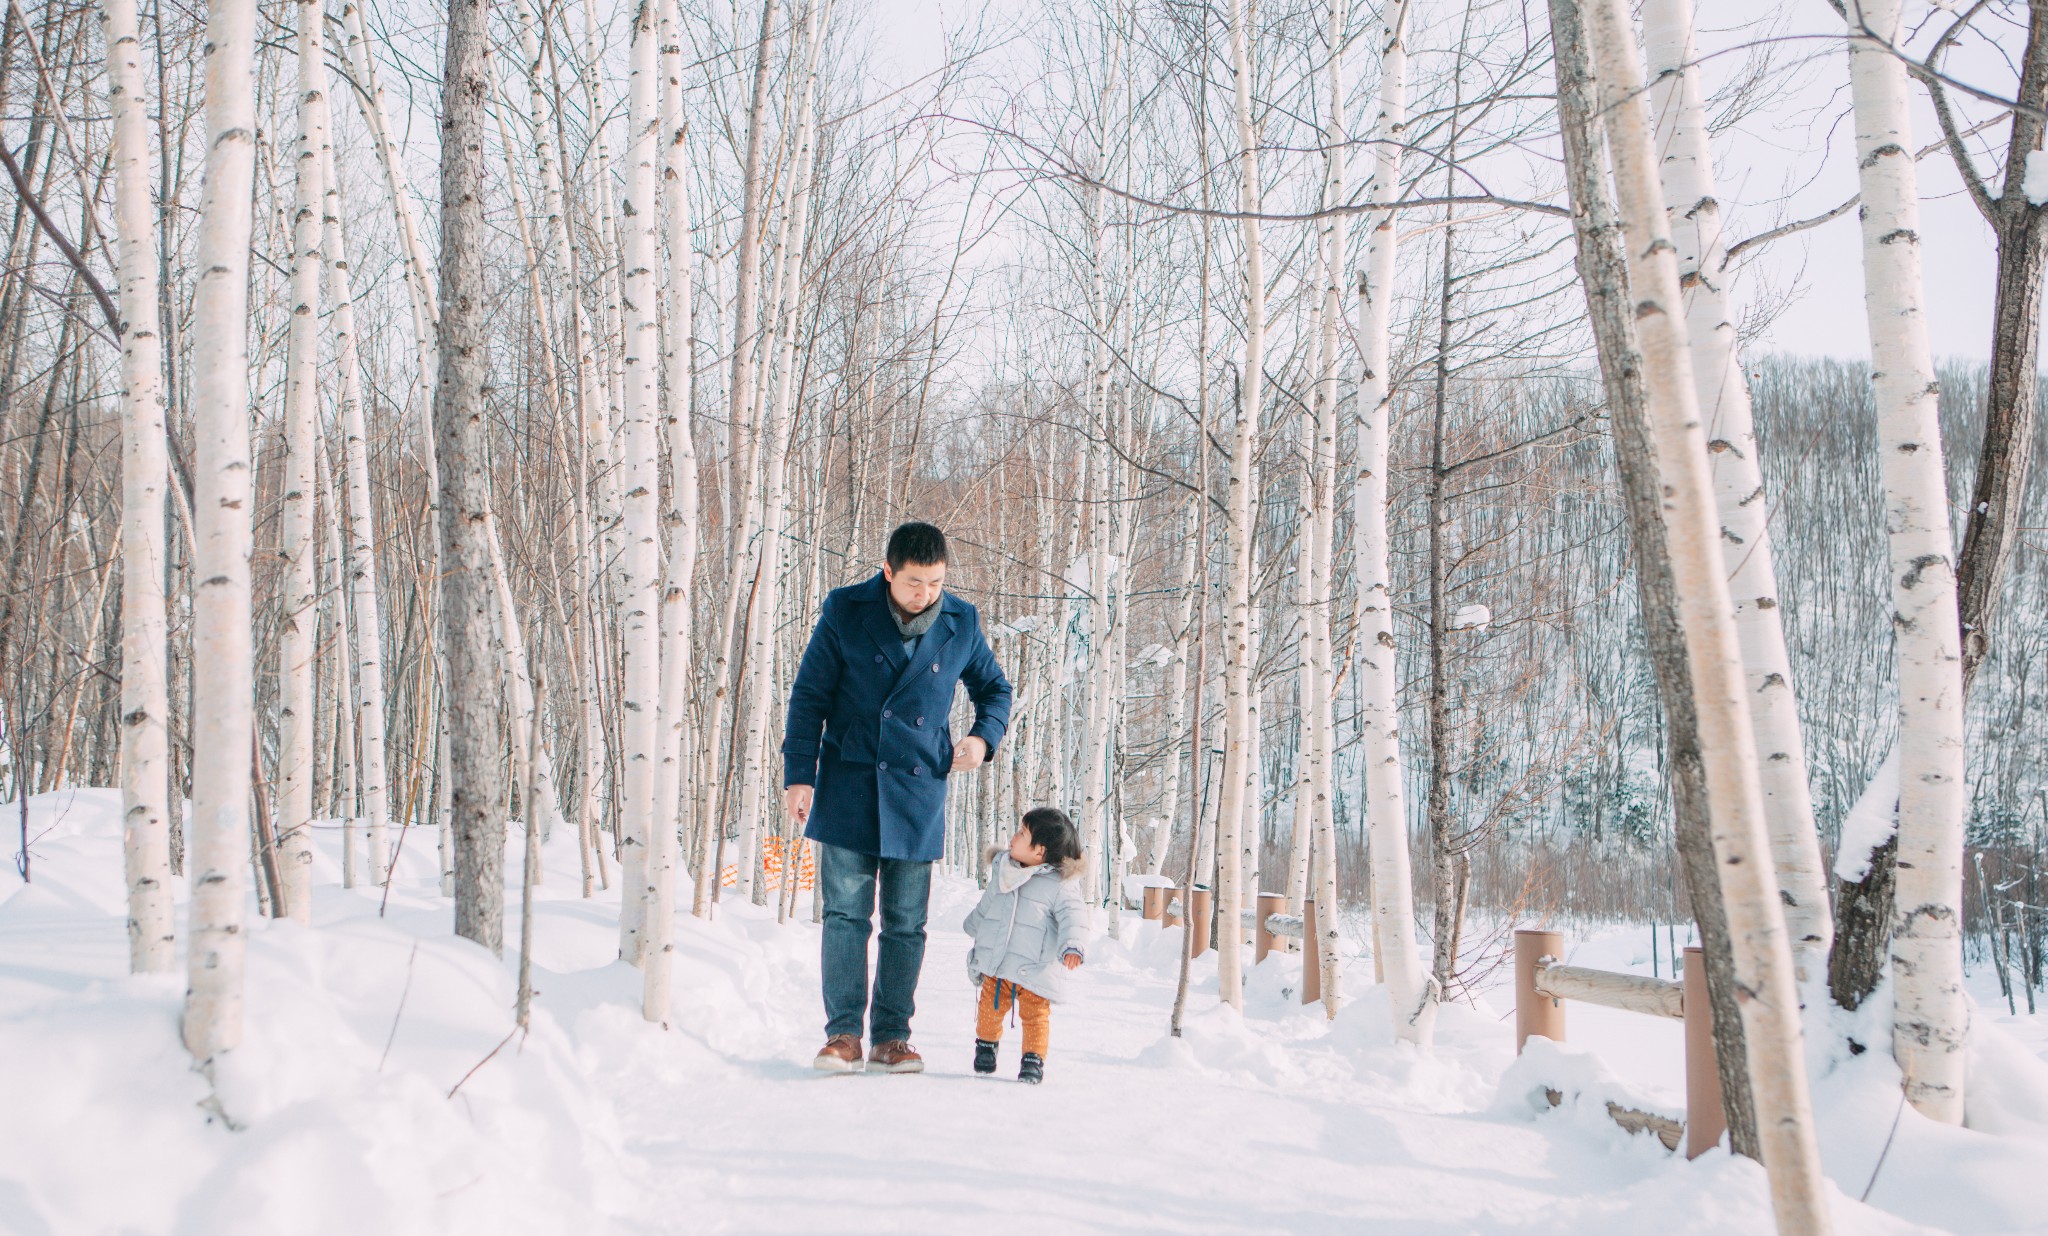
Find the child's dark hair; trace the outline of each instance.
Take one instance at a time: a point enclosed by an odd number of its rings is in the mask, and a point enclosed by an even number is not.
[[[1028,811],[1022,818],[1023,826],[1030,832],[1033,845],[1045,848],[1045,862],[1056,867],[1070,860],[1078,860],[1082,857],[1081,839],[1078,829],[1066,813],[1054,807],[1040,807]]]

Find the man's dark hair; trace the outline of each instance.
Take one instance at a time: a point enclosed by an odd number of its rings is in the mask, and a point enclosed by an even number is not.
[[[1040,807],[1028,811],[1021,822],[1031,835],[1032,845],[1044,847],[1046,863],[1057,866],[1071,859],[1079,859],[1082,855],[1081,839],[1075,824],[1065,812],[1053,807]]]
[[[892,571],[899,570],[907,564],[926,565],[945,563],[949,558],[945,535],[938,527],[924,522],[910,521],[899,525],[891,534],[887,544],[886,561]]]

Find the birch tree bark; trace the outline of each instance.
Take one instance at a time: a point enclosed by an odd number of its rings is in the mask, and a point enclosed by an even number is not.
[[[515,23],[524,66],[535,160],[542,187],[541,208],[556,294],[566,307],[565,331],[574,377],[577,477],[574,489],[577,594],[580,598],[574,617],[583,759],[578,779],[578,828],[590,839],[593,851],[602,851],[595,788],[605,771],[605,734],[599,709],[601,632],[591,616],[596,598],[589,579],[592,563],[603,563],[602,538],[591,527],[587,465],[591,443],[600,436],[602,394],[596,370],[596,349],[578,275],[557,141],[559,127],[544,75],[547,51],[537,17],[523,0],[515,6]],[[635,897],[622,898],[621,918],[633,919],[642,908]],[[608,472],[599,479],[598,490],[609,493],[616,481]],[[598,872],[604,874],[604,859],[598,854]]]
[[[1723,1108],[1735,1154],[1759,1156],[1756,1119],[1730,930],[1718,877],[1700,735],[1662,515],[1661,485],[1649,423],[1619,218],[1610,194],[1601,151],[1603,132],[1579,0],[1552,0],[1550,10],[1560,128],[1574,225],[1575,263],[1585,294],[1612,431],[1613,456],[1634,558],[1637,594],[1649,660],[1664,718],[1664,745],[1674,811],[1674,834],[1687,894],[1702,940]]]
[[[692,419],[695,408],[692,279],[693,252],[686,120],[683,111],[680,2],[669,0],[660,9],[663,165],[662,188],[669,274],[663,344],[665,411],[671,473],[666,513],[670,542],[661,606],[661,697],[662,765],[656,818],[664,823],[652,840],[648,857],[654,894],[649,909],[643,991],[643,1017],[664,1024],[669,1012],[674,904],[681,833],[692,816],[683,804],[683,778],[695,745],[690,731],[688,697],[692,672],[691,618],[698,529],[698,478]]]
[[[483,215],[484,111],[488,90],[485,0],[449,0],[441,106],[441,257],[437,380],[433,417],[439,466],[442,585],[442,641],[446,667],[445,705],[449,746],[446,769],[455,853],[455,917],[457,934],[502,954],[506,793],[498,764],[500,718],[492,651],[492,583],[485,405],[489,377],[483,257],[486,235]]]
[[[1721,554],[1732,594],[1771,847],[1797,976],[1801,982],[1823,974],[1833,929],[1773,561],[1769,517],[1747,379],[1741,367],[1735,318],[1724,271],[1726,251],[1696,59],[1692,0],[1647,0],[1643,18],[1663,191],[1677,253],[1698,405],[1704,421],[1720,527]]]
[[[320,287],[324,270],[323,241],[324,183],[330,151],[323,6],[316,0],[297,0],[298,110],[299,131],[296,154],[285,400],[285,473],[280,535],[284,572],[278,670],[280,700],[276,854],[283,914],[310,925],[313,802],[314,684],[317,627],[314,524],[316,453],[318,445]]]
[[[749,672],[752,695],[748,707],[750,741],[741,802],[741,878],[755,904],[766,904],[766,881],[756,877],[760,854],[759,835],[765,811],[772,798],[767,785],[773,726],[780,619],[782,556],[787,500],[787,470],[796,378],[797,332],[811,201],[815,179],[813,146],[817,63],[831,4],[827,0],[807,8],[797,37],[803,50],[791,173],[791,191],[777,271],[775,358],[778,364],[763,430],[763,478],[758,565],[750,620]]]
[[[348,609],[353,613],[352,625],[338,606],[338,627],[343,633],[354,664],[355,694],[352,701],[346,697],[346,676],[338,682],[343,715],[351,717],[355,743],[342,736],[344,774],[343,814],[348,817],[345,862],[345,885],[354,885],[355,821],[359,809],[373,837],[385,836],[389,813],[388,805],[384,667],[381,652],[381,612],[377,581],[377,542],[370,480],[359,337],[355,319],[351,269],[341,222],[340,190],[330,143],[323,186],[324,257],[326,261],[338,395],[336,413],[343,441],[343,482],[346,488]],[[355,760],[354,748],[359,742],[362,755]],[[372,867],[380,881],[383,869]]]
[[[358,104],[378,153],[399,234],[414,335],[418,385],[415,402],[423,412],[430,411],[436,398],[439,303],[425,252],[419,238],[418,214],[390,128],[389,115],[358,5],[344,0],[342,14],[350,65],[359,85]],[[373,883],[386,881],[390,859],[388,791],[383,713],[384,700],[380,669],[372,701],[367,677],[358,682],[359,733],[363,746],[361,765],[369,867]],[[420,458],[425,468],[435,550],[433,595],[437,612],[446,608],[439,548],[444,538],[436,429],[429,414],[421,419]],[[447,786],[448,717],[444,706],[436,720],[437,786]],[[380,630],[359,607],[355,612],[359,675],[365,641],[381,641]],[[443,804],[436,812],[445,861],[455,851],[452,814]],[[368,582],[353,584],[355,599],[375,590],[374,561],[366,558],[367,566],[352,560],[352,571],[371,569]],[[450,668],[439,638],[435,638],[433,654],[442,682],[449,682]],[[452,873],[444,863],[445,890],[453,894]],[[378,713],[375,722],[367,720],[373,704]]]
[[[1430,1042],[1440,989],[1422,971],[1416,952],[1412,879],[1401,750],[1390,537],[1387,520],[1392,388],[1390,368],[1391,318],[1398,236],[1394,211],[1374,214],[1357,290],[1362,373],[1356,395],[1358,475],[1353,492],[1356,672],[1358,677],[1376,950],[1389,994],[1395,1032],[1402,1040],[1424,1046]],[[1382,55],[1368,202],[1389,205],[1400,197],[1401,153],[1407,121],[1407,0],[1398,0],[1386,10],[1376,35]]]
[[[632,25],[623,242],[624,380],[621,556],[618,571],[623,650],[623,762],[620,859],[623,896],[640,903],[641,914],[621,916],[621,958],[637,966],[645,959],[645,911],[658,898],[648,882],[647,846],[657,828],[667,828],[667,815],[657,812],[656,789],[659,764],[657,715],[661,683],[659,615],[659,463],[656,433],[660,340],[658,335],[656,165],[659,149],[659,65],[655,0],[638,0]]]
[[[1900,781],[1896,907],[1893,914],[1894,1048],[1909,1100],[1921,1114],[1946,1123],[1961,1123],[1964,1107],[1966,1008],[1961,985],[1961,894],[1965,799],[1961,659],[1956,583],[1935,379],[1924,317],[1917,188],[1906,69],[1893,50],[1902,29],[1900,0],[1851,0],[1848,10],[1851,94],[1856,128],[1868,324],[1890,553],[1898,670]]]
[[[513,751],[517,760],[532,766],[521,770],[520,782],[525,810],[545,841],[560,813],[555,770],[544,737],[544,720],[510,578],[500,546],[502,538],[497,535],[498,521],[493,517],[485,542],[491,561],[494,629],[504,684],[511,711]]]
[[[1314,886],[1317,905],[1330,908],[1318,917],[1322,998],[1327,1017],[1335,1019],[1341,1006],[1341,922],[1338,907],[1337,852],[1332,793],[1333,721],[1331,691],[1334,675],[1330,629],[1339,359],[1338,336],[1343,317],[1340,283],[1345,262],[1343,227],[1334,215],[1322,221],[1319,240],[1322,286],[1318,331],[1318,381],[1315,395],[1310,477],[1312,501],[1305,622],[1309,644],[1307,776],[1315,857]],[[1329,208],[1345,201],[1345,116],[1344,55],[1348,16],[1346,0],[1330,0],[1327,33],[1324,202]]]
[[[1750,998],[1741,1003],[1762,1157],[1770,1179],[1773,1207],[1780,1233],[1822,1233],[1830,1229],[1806,1076],[1791,952],[1773,871],[1762,859],[1769,851],[1754,737],[1750,729],[1732,599],[1720,556],[1706,446],[1685,334],[1676,261],[1658,183],[1652,135],[1626,0],[1592,0],[1586,26],[1599,74],[1617,195],[1627,236],[1627,258],[1650,422],[1664,495],[1663,518],[1701,737],[1716,858],[1736,971]]]
[[[1258,149],[1251,108],[1252,46],[1245,0],[1229,0],[1229,17],[1239,164],[1245,329],[1227,500],[1229,558],[1225,760],[1219,804],[1215,904],[1224,918],[1216,934],[1220,999],[1234,1007],[1242,1007],[1242,932],[1237,921],[1244,862],[1240,851],[1248,816],[1256,828],[1256,803],[1246,801],[1246,787],[1251,778],[1251,680],[1254,477],[1252,458],[1263,399],[1265,293],[1260,226],[1257,216],[1260,194]]]
[[[207,145],[191,325],[193,415],[195,424],[192,741],[193,747],[188,976],[182,1031],[185,1046],[202,1067],[239,1044],[242,1031],[244,960],[244,873],[251,833],[249,753],[253,739],[251,576],[253,490],[249,427],[247,315],[256,123],[253,82],[256,7],[252,0],[214,0],[207,12],[205,71]]]
[[[727,408],[736,439],[753,405],[755,303],[760,274],[760,244],[764,214],[763,145],[769,83],[769,68],[777,0],[763,0],[755,50],[742,185],[742,205],[736,262],[737,267]],[[726,613],[720,626],[719,651],[711,672],[714,680],[710,717],[705,730],[707,789],[704,851],[710,855],[720,854],[725,818],[716,747],[723,742],[727,704],[737,693],[729,665],[736,632],[740,584],[738,571],[730,568]],[[751,495],[738,503],[740,518],[726,520],[736,528],[728,559],[732,568],[745,560],[754,506]],[[694,911],[700,917],[708,914],[722,876],[715,858],[699,866]],[[750,485],[755,470],[750,459],[745,466],[745,482],[732,485],[733,496]]]
[[[131,973],[168,973],[177,965],[169,842],[167,630],[165,598],[165,490],[168,468],[158,315],[157,253],[149,175],[149,120],[135,0],[102,0],[111,110],[122,347],[121,374],[123,408],[120,762],[123,797],[124,870],[128,891],[128,936]]]
[[[1080,774],[1082,793],[1081,833],[1088,864],[1085,897],[1092,905],[1105,898],[1111,914],[1116,914],[1116,895],[1107,882],[1112,844],[1108,806],[1108,734],[1110,699],[1110,544],[1111,322],[1106,289],[1105,192],[1100,183],[1087,188],[1081,202],[1088,269],[1087,303],[1089,323],[1087,414],[1089,429],[1083,452],[1083,483],[1075,497],[1088,503],[1085,512],[1088,526],[1086,570],[1087,650]],[[1103,33],[1093,120],[1092,171],[1098,181],[1107,175],[1111,107],[1123,61],[1121,9]]]
[[[1196,625],[1195,608],[1197,596],[1193,582],[1199,569],[1196,529],[1200,514],[1194,505],[1204,500],[1198,496],[1191,504],[1182,524],[1185,549],[1180,575],[1183,585],[1178,618],[1173,628],[1174,640],[1168,683],[1168,717],[1165,737],[1166,765],[1159,817],[1149,844],[1144,869],[1145,875],[1158,876],[1163,870],[1180,807],[1183,785],[1183,759],[1179,746],[1188,724],[1188,685],[1191,642]],[[1190,829],[1189,845],[1196,843]]]

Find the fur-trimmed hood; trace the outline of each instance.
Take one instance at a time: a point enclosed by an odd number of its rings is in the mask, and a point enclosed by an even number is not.
[[[1062,881],[1071,881],[1083,874],[1086,868],[1085,856],[1074,856],[1061,861],[1057,868]],[[1009,847],[1007,843],[990,845],[984,849],[983,858],[991,866],[992,872],[999,859],[1009,854]],[[1019,868],[1025,871],[1035,871],[1031,868]]]

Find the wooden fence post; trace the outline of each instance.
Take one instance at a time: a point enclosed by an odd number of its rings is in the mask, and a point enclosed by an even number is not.
[[[1269,929],[1268,922],[1270,915],[1285,914],[1288,898],[1285,894],[1263,893],[1257,895],[1255,938],[1255,965],[1263,961],[1270,952],[1277,948],[1284,951],[1287,946],[1282,938],[1274,935]]]
[[[1304,899],[1302,906],[1303,929],[1301,955],[1303,959],[1301,998],[1303,1005],[1321,1002],[1321,978],[1320,951],[1316,943],[1320,934],[1317,919],[1317,905],[1314,899]]]
[[[1683,977],[1687,1106],[1685,1126],[1687,1159],[1695,1158],[1718,1145],[1726,1130],[1713,1033],[1711,1004],[1708,995],[1702,949],[1690,946],[1684,950]]]
[[[1530,1036],[1538,1036],[1562,1043],[1565,1039],[1565,1014],[1562,1000],[1540,993],[1534,988],[1538,960],[1545,958],[1561,961],[1564,955],[1562,932],[1518,929],[1514,934],[1514,967],[1517,1054]]]
[[[1200,957],[1211,948],[1214,917],[1214,891],[1206,886],[1197,885],[1192,893],[1189,917],[1194,935],[1193,946],[1193,956]]]

